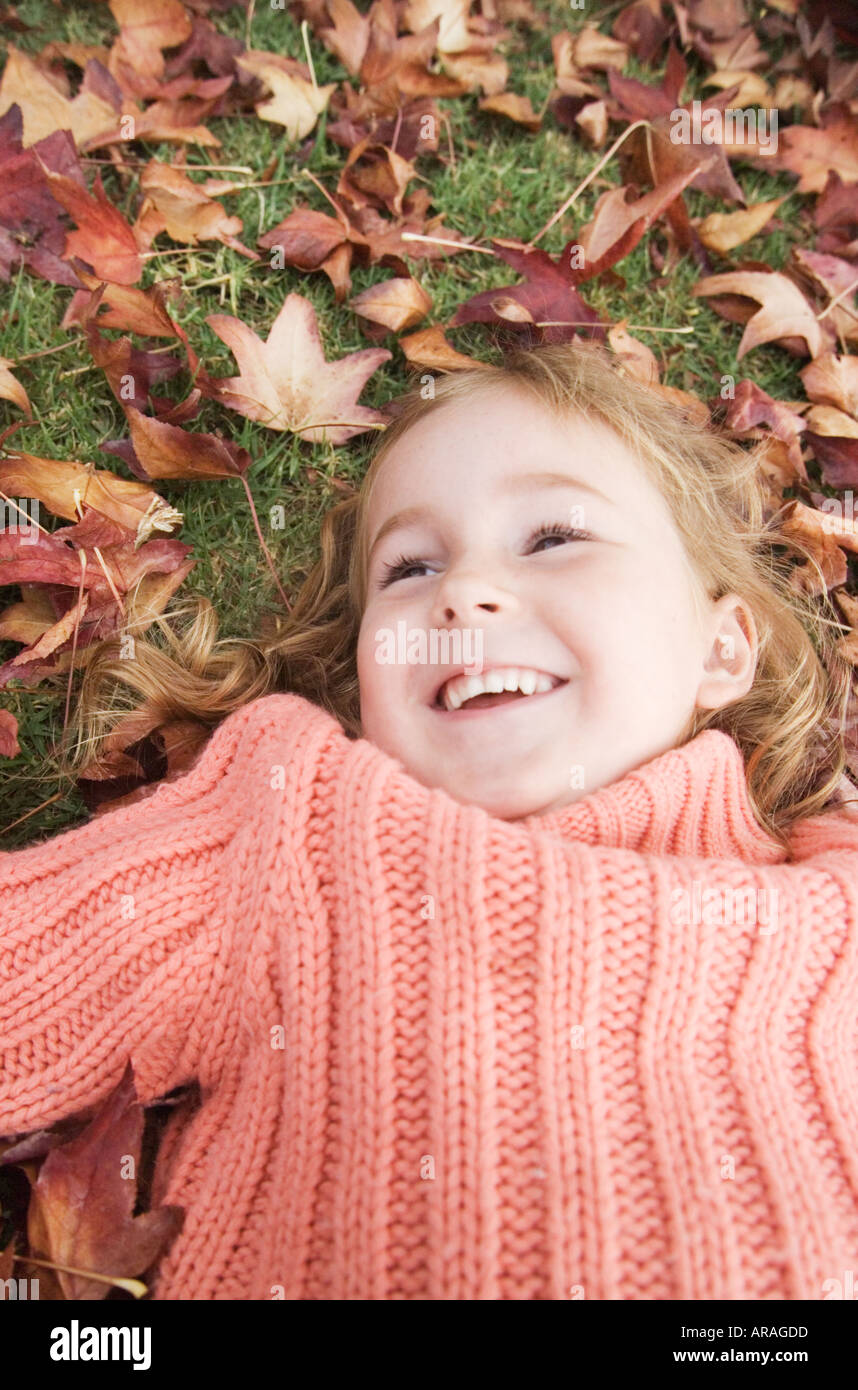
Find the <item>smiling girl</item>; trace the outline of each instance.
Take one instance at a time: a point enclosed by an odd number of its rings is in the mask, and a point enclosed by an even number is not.
[[[109,643],[85,671],[72,769],[118,720],[99,700],[106,682],[122,681],[142,699],[144,727],[191,717],[214,730],[191,770],[46,843],[0,856],[0,1134],[25,1133],[101,1101],[131,1061],[144,1104],[196,1076],[203,1104],[165,1135],[152,1199],[185,1208],[184,1229],[153,1275],[154,1298],[427,1299],[816,1299],[858,1259],[858,1052],[858,823],[847,809],[843,733],[852,682],[821,609],[790,584],[782,537],[765,521],[758,460],[619,373],[599,348],[587,344],[516,352],[500,368],[467,370],[440,381],[431,401],[413,391],[377,451],[360,490],[324,518],[320,554],[288,619],[273,617],[257,642],[216,644],[208,605],[168,653],[140,640],[131,663]],[[482,666],[380,660],[380,634],[403,623],[408,631],[482,634]]]

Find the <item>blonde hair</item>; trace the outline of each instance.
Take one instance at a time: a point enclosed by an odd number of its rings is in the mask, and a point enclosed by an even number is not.
[[[333,506],[322,519],[319,556],[302,585],[290,613],[266,613],[256,639],[217,639],[218,621],[210,601],[197,595],[155,619],[130,604],[127,631],[156,624],[167,645],[135,638],[135,660],[118,659],[119,635],[100,643],[84,668],[75,715],[55,754],[62,772],[72,776],[107,749],[128,746],[128,728],[138,737],[173,721],[196,721],[200,741],[233,710],[268,693],[293,691],[331,712],[351,737],[361,737],[356,649],[367,584],[367,519],[369,499],[386,456],[406,431],[427,414],[486,391],[515,385],[557,413],[578,413],[609,426],[633,452],[667,501],[699,588],[713,600],[732,591],[740,595],[753,613],[759,644],[755,678],[748,693],[723,709],[694,711],[677,747],[708,727],[728,732],[744,755],[751,804],[760,824],[785,847],[792,822],[827,809],[841,789],[846,761],[844,735],[852,688],[852,668],[839,651],[833,630],[840,624],[812,552],[777,530],[778,513],[768,519],[760,469],[761,445],[748,450],[625,373],[599,344],[583,342],[512,350],[499,367],[463,369],[435,381],[432,396],[416,386],[400,399],[395,420],[381,438],[359,490]],[[793,551],[819,572],[821,596],[815,599],[790,583],[788,556],[778,551]]]

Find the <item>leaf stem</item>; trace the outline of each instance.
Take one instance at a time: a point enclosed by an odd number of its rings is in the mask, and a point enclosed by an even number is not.
[[[630,134],[637,129],[643,127],[651,127],[651,123],[645,119],[641,119],[628,126],[561,207],[555,213],[527,245],[527,249],[533,249],[542,236],[559,220],[572,205],[581,193],[592,181]]]
[[[97,1273],[39,1259],[32,1256],[21,1256],[13,1253],[12,1260],[21,1263],[25,1263],[72,1274],[88,1279],[112,1285],[131,1293],[138,1299],[147,1293],[147,1285],[136,1279],[102,1275]]]
[[[248,483],[244,474],[239,474],[240,478],[246,492],[252,519],[260,545],[277,587],[287,612],[292,612],[290,601],[284,591],[269,551],[265,543],[259,523],[253,497]]]

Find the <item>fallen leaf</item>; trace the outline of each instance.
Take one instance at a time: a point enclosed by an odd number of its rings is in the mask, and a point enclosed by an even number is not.
[[[602,100],[596,100],[585,104],[574,118],[575,123],[583,132],[592,146],[598,148],[605,144],[608,131],[608,119],[606,103]]]
[[[262,82],[272,94],[271,98],[256,105],[257,115],[264,120],[284,126],[291,142],[302,139],[313,130],[320,114],[326,107],[336,84],[314,85],[304,65],[277,54],[253,50],[248,50],[235,60],[240,70]]]
[[[127,70],[137,77],[151,80],[160,78],[164,71],[163,49],[173,48],[183,43],[192,35],[191,19],[179,0],[109,0],[109,7],[120,29],[120,33],[112,48],[109,63],[110,69],[121,82]]]
[[[91,267],[99,278],[127,285],[135,284],[141,276],[143,264],[134,232],[120,212],[107,197],[99,174],[94,181],[94,197],[73,180],[46,170],[52,193],[77,223],[77,230],[67,234],[64,258],[78,257]]]
[[[189,432],[169,423],[152,418],[130,405],[126,410],[135,455],[146,477],[153,480],[163,478],[208,479],[239,476],[250,467],[252,460],[248,452],[215,435]]]
[[[778,272],[746,272],[725,273],[704,278],[692,290],[695,297],[718,295],[741,295],[757,301],[761,307],[749,318],[737,352],[737,360],[741,360],[752,349],[768,342],[785,344],[786,340],[804,340],[807,354],[814,358],[827,349],[827,340],[810,304],[792,280]]]
[[[833,518],[828,514],[808,507],[798,499],[791,499],[785,507],[777,530],[787,540],[796,539],[812,552],[822,574],[822,584],[815,568],[807,561],[795,566],[790,575],[790,585],[797,591],[817,596],[824,591],[841,587],[847,580],[847,563],[845,550],[858,551],[858,535],[847,531],[835,531],[832,525]]]
[[[583,250],[584,263],[576,272],[578,283],[589,280],[604,272],[632,251],[648,229],[671,205],[696,176],[694,167],[683,170],[641,197],[626,201],[627,187],[611,188],[599,196],[591,221],[579,230],[576,244]]]
[[[604,337],[604,331],[597,327],[600,317],[581,297],[575,288],[580,271],[574,267],[572,254],[579,244],[569,241],[556,262],[540,248],[529,249],[521,244],[496,239],[491,243],[497,254],[525,278],[524,283],[480,292],[458,307],[450,322],[453,327],[470,322],[496,322],[551,323],[540,331],[542,341],[559,343],[571,341],[579,336],[581,326],[594,325],[592,332],[598,337]]]
[[[731,213],[712,213],[697,223],[697,233],[706,247],[723,255],[758,234],[769,222],[786,198],[780,197]]]
[[[202,390],[228,407],[275,430],[289,430],[311,441],[338,444],[370,427],[384,423],[382,412],[357,405],[357,397],[371,373],[392,355],[387,349],[362,349],[329,364],[324,358],[313,305],[299,294],[288,294],[264,343],[244,322],[231,316],[215,314],[205,320],[232,352],[239,366],[239,377],[215,380],[203,376],[197,381]]]
[[[572,44],[572,54],[575,65],[582,69],[592,68],[605,70],[614,69],[621,71],[627,66],[629,53],[626,44],[604,34],[594,26],[587,26],[575,35]]]
[[[478,102],[480,110],[502,115],[535,132],[541,128],[541,117],[534,112],[529,97],[506,91],[495,95],[485,97]]]
[[[838,356],[832,352],[821,355],[802,369],[799,374],[809,399],[817,403],[834,406],[858,418],[858,356]]]
[[[228,215],[220,203],[211,198],[182,171],[153,159],[145,166],[140,178],[140,188],[145,198],[135,228],[149,244],[163,230],[175,241],[195,245],[198,241],[217,240],[250,259],[257,260],[259,255],[245,246],[238,238],[243,226],[240,218]]]
[[[85,146],[117,130],[119,114],[113,106],[91,91],[81,91],[72,100],[59,92],[38,64],[28,55],[8,45],[6,65],[0,83],[0,116],[14,104],[18,104],[23,116],[23,144],[28,148],[57,130],[70,130],[77,146]]]
[[[358,314],[395,332],[412,327],[423,319],[432,307],[432,299],[414,278],[393,278],[368,288],[351,301],[350,305]]]
[[[807,430],[806,439],[822,468],[823,480],[827,485],[837,488],[850,488],[858,490],[858,419],[834,407],[825,405],[814,405],[807,413],[806,422]]]
[[[644,344],[631,336],[628,332],[625,319],[608,331],[607,337],[611,348],[620,360],[622,365],[622,370],[635,379],[648,386],[659,383],[660,374],[657,360],[651,350]]]
[[[13,360],[0,357],[0,397],[13,402],[32,419],[32,412],[29,400],[25,389],[8,368],[16,365]]]
[[[337,187],[337,195],[348,200],[357,209],[373,204],[386,209],[398,216],[402,214],[404,198],[409,181],[415,176],[416,171],[411,163],[385,146],[370,144],[369,140],[363,140],[351,149],[341,172]]]
[[[791,172],[800,176],[796,191],[802,193],[819,193],[824,189],[828,173],[835,170],[845,184],[858,182],[858,118],[853,114],[842,114],[826,123],[821,128],[798,125],[787,126],[779,134],[776,150],[769,153],[758,147],[754,151],[754,162],[767,169]]]
[[[0,756],[9,758],[19,756],[21,751],[18,739],[18,725],[16,717],[8,710],[0,709]],[[11,1276],[11,1260],[9,1266],[9,1273],[5,1273],[0,1265],[0,1277],[7,1278]]]
[[[77,522],[79,513],[75,505],[75,493],[79,502],[88,504],[129,532],[139,547],[154,531],[170,533],[181,524],[183,517],[167,501],[141,482],[124,479],[106,470],[97,470],[80,462],[49,459],[22,452],[12,452],[0,460],[0,489],[7,495],[37,499],[55,515]]]
[[[33,1255],[59,1265],[113,1277],[140,1277],[162,1256],[183,1226],[184,1210],[177,1206],[167,1206],[132,1217],[138,1183],[125,1176],[130,1155],[134,1173],[139,1162],[144,1113],[137,1100],[130,1061],[120,1082],[80,1136],[52,1150],[44,1160],[32,1190],[28,1218],[28,1237]],[[57,1276],[66,1300],[105,1299],[111,1284],[57,1270]]]
[[[100,327],[130,331],[146,336],[172,338],[181,335],[166,306],[168,298],[178,296],[180,292],[178,280],[159,282],[145,290],[103,281],[80,270],[79,275],[86,288],[75,293],[67,308],[61,324],[64,330],[77,325],[86,326],[91,320]]]
[[[437,325],[398,339],[399,345],[408,361],[414,365],[425,366],[435,370],[446,371],[473,367],[491,369],[490,365],[460,353],[449,343],[442,328]]]

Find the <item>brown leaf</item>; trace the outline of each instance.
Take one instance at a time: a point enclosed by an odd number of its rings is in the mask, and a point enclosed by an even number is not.
[[[249,468],[252,460],[248,453],[215,435],[193,433],[148,416],[129,406],[126,410],[135,455],[145,473],[150,479],[167,478],[209,479],[238,476]]]
[[[806,421],[807,427],[806,439],[822,468],[824,482],[832,487],[858,489],[858,420],[835,407],[824,405],[815,405],[808,412]]]
[[[787,126],[780,132],[776,151],[770,153],[758,148],[754,153],[761,167],[770,170],[784,170],[800,176],[796,191],[803,193],[820,193],[824,189],[828,173],[835,170],[846,185],[858,182],[858,116],[845,112],[823,123],[823,128],[798,125]]]
[[[117,130],[118,113],[115,107],[91,91],[82,90],[72,100],[60,93],[39,64],[26,54],[9,45],[6,64],[0,83],[0,114],[6,112],[14,102],[21,108],[24,122],[23,144],[29,146],[58,130],[70,130],[77,146],[83,146]]]
[[[743,379],[736,384],[734,397],[726,402],[725,424],[734,436],[741,439],[759,439],[765,437],[765,432],[758,426],[769,424],[773,436],[784,444],[789,464],[789,480],[784,480],[783,486],[792,485],[797,479],[807,484],[808,478],[801,451],[800,438],[806,427],[804,417],[783,402],[775,400],[750,379]]]
[[[393,278],[370,287],[354,298],[350,305],[358,314],[395,332],[412,327],[427,315],[432,307],[432,299],[414,278]]]
[[[285,219],[259,238],[258,245],[267,249],[279,247],[283,250],[284,263],[305,270],[318,269],[332,252],[349,238],[349,232],[342,222],[334,218],[306,207],[300,207],[293,210]]]
[[[369,140],[363,140],[351,149],[341,172],[337,187],[337,196],[346,198],[358,209],[370,204],[384,208],[398,216],[403,213],[403,201],[409,181],[414,177],[416,172],[412,164],[385,146],[370,144]]]
[[[586,103],[575,117],[575,123],[583,132],[593,147],[598,148],[605,144],[608,131],[608,119],[606,103],[602,100],[598,100]]]
[[[51,1151],[44,1160],[32,1190],[28,1218],[28,1238],[33,1256],[89,1272],[116,1277],[141,1277],[163,1255],[183,1226],[184,1209],[171,1205],[133,1217],[143,1124],[143,1109],[137,1102],[130,1061],[120,1082],[80,1136]],[[98,1300],[106,1297],[111,1285],[81,1275],[56,1271],[66,1300]]]
[[[578,68],[585,69],[589,68],[605,70],[612,69],[622,71],[627,67],[629,53],[626,44],[604,34],[594,26],[587,26],[575,35],[572,44],[573,61]]]
[[[126,69],[142,78],[159,79],[164,71],[164,59],[161,50],[175,47],[183,43],[192,35],[192,23],[180,0],[148,0],[142,5],[139,0],[109,0],[109,6],[120,29],[120,34],[113,46],[109,62],[110,69],[121,83]]]
[[[313,130],[320,114],[326,107],[336,84],[314,85],[305,66],[282,55],[254,50],[248,50],[235,60],[241,71],[261,81],[271,94],[271,98],[256,105],[257,115],[264,120],[285,126],[288,140],[295,141],[302,139]]]
[[[138,219],[138,228],[144,224],[146,238],[149,242],[163,230],[175,241],[195,245],[198,241],[217,240],[250,259],[259,260],[257,253],[247,248],[238,238],[243,226],[240,218],[228,215],[220,203],[211,198],[182,171],[153,159],[145,166],[140,179],[140,188],[145,197]]]
[[[786,345],[786,340],[805,342],[807,354],[814,358],[827,349],[828,342],[821,323],[817,321],[812,307],[793,281],[778,272],[759,272],[748,271],[728,273],[706,277],[693,287],[695,297],[725,294],[742,295],[757,301],[762,307],[749,318],[737,352],[738,361],[755,347],[771,341]]]
[[[794,538],[811,550],[822,572],[823,580],[821,585],[816,570],[807,562],[799,565],[791,572],[790,583],[798,591],[817,596],[824,590],[842,587],[847,578],[847,564],[844,548],[858,552],[858,534],[833,532],[831,515],[808,507],[797,499],[792,499],[785,508],[778,529],[787,540]]]
[[[441,55],[441,62],[445,72],[454,80],[457,86],[452,92],[436,91],[437,95],[458,95],[461,91],[480,88],[486,96],[497,95],[505,89],[509,74],[506,60],[500,55],[469,51],[462,53]]]
[[[413,33],[419,33],[430,27],[437,16],[440,22],[437,40],[437,47],[439,54],[466,50],[472,46],[473,38],[468,27],[469,0],[406,0],[403,18],[405,26]]]
[[[88,288],[75,292],[60,325],[65,329],[78,325],[85,326],[92,320],[100,327],[134,332],[143,336],[172,338],[181,334],[166,308],[167,298],[179,294],[179,282],[175,280],[157,283],[144,290],[102,281],[81,270],[78,275]]]
[[[598,198],[591,222],[579,230],[577,243],[584,251],[585,263],[577,273],[578,282],[590,280],[615,264],[634,249],[653,222],[663,214],[695,178],[695,169],[683,170],[641,197],[626,201],[628,189],[624,187],[609,189]]]
[[[163,352],[144,352],[136,349],[127,337],[111,340],[106,339],[92,323],[86,329],[87,344],[94,361],[104,372],[113,395],[121,405],[132,403],[142,410],[147,407],[153,383],[173,378],[183,367],[178,358]]]
[[[646,345],[632,337],[628,332],[625,319],[608,331],[607,337],[612,350],[621,359],[623,371],[646,386],[658,385],[660,373],[657,360],[651,350]]]
[[[0,756],[7,757],[17,757],[21,751],[18,739],[18,725],[16,717],[8,710],[0,709]],[[0,1278],[9,1276],[4,1276],[0,1267]]]
[[[84,591],[78,600],[60,619],[44,632],[32,646],[26,650],[16,653],[6,664],[12,667],[29,661],[40,660],[50,655],[70,638],[86,614],[89,604],[89,595]]]
[[[29,400],[25,389],[8,368],[15,365],[14,361],[0,356],[0,398],[7,399],[15,404],[32,418],[32,412]]]
[[[414,365],[425,366],[435,370],[446,371],[474,367],[490,369],[490,365],[460,353],[452,347],[440,326],[433,326],[399,339],[399,345],[408,361]]]
[[[809,399],[817,403],[834,406],[858,418],[858,356],[837,356],[834,352],[822,354],[802,369],[799,374]]]
[[[541,117],[534,112],[529,97],[506,91],[495,95],[481,98],[478,109],[505,116],[535,132],[541,128]]]
[[[332,27],[320,29],[318,36],[341,61],[351,76],[358,76],[369,41],[371,21],[370,17],[362,15],[349,0],[328,0],[327,7]]]
[[[288,294],[265,343],[237,317],[215,314],[205,320],[233,353],[241,373],[238,377],[215,380],[199,378],[202,390],[228,407],[275,430],[290,430],[312,442],[323,441],[338,444],[385,419],[379,411],[357,405],[357,397],[371,373],[392,355],[387,349],[363,349],[329,364],[324,358],[313,305],[299,294]]]
[[[580,335],[581,325],[594,324],[591,331],[598,338],[604,337],[604,330],[598,327],[599,316],[574,289],[581,272],[572,266],[572,254],[579,244],[569,241],[556,262],[540,248],[528,248],[520,243],[496,239],[491,243],[497,254],[526,279],[523,284],[481,291],[459,306],[450,322],[453,327],[470,322],[520,322],[526,324],[546,323],[551,325],[540,330],[541,341],[558,343],[571,341]]]
[[[81,502],[89,505],[118,524],[131,534],[138,546],[155,531],[170,533],[182,522],[182,515],[149,487],[141,482],[126,480],[106,470],[97,470],[79,462],[48,459],[17,451],[0,460],[0,490],[11,496],[36,498],[55,515],[78,522],[78,512],[75,506],[75,492]]]
[[[706,247],[723,255],[756,235],[766,226],[786,198],[780,197],[731,213],[712,213],[697,224],[697,233]]]

